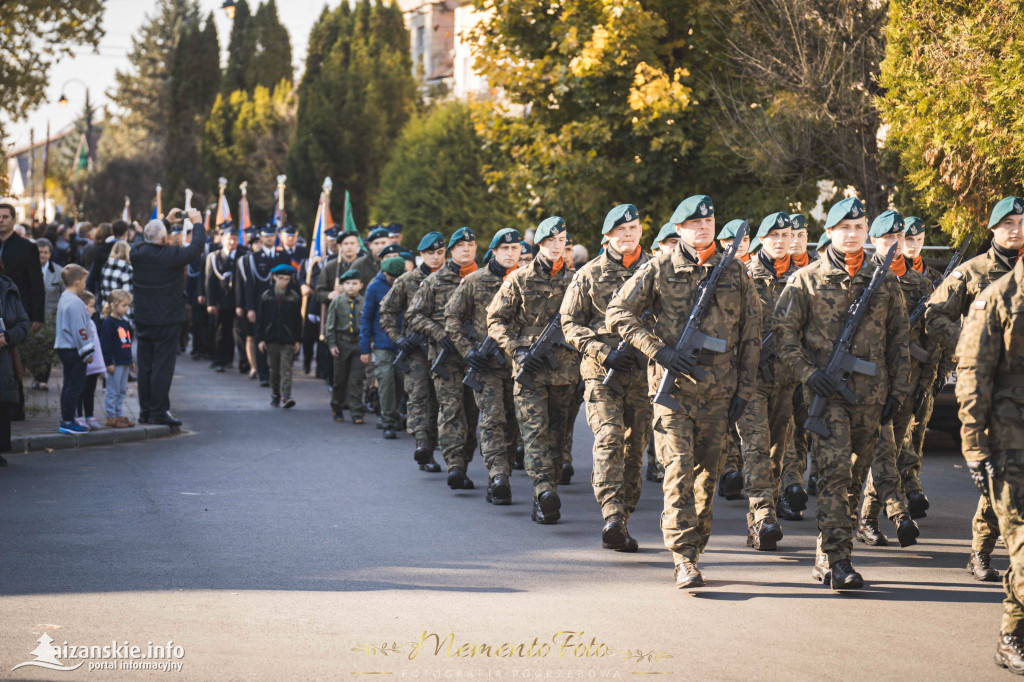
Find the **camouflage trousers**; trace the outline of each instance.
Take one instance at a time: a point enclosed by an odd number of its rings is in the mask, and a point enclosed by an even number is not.
[[[873,459],[878,442],[881,405],[852,405],[829,401],[820,418],[832,433],[827,439],[811,433],[810,439],[811,455],[818,467],[818,488],[816,506],[818,529],[817,554],[827,554],[830,566],[839,560],[851,558],[862,488]],[[809,401],[809,389],[805,389],[805,399]]]
[[[557,484],[561,478],[567,430],[572,428],[569,417],[576,385],[538,385],[533,391],[516,384],[514,400],[525,451],[524,465],[534,487],[534,500],[543,492],[557,490]]]
[[[897,465],[905,491],[908,495],[924,492],[920,481],[920,472],[922,464],[925,433],[934,407],[935,395],[929,392],[927,399],[919,412],[915,414],[908,429],[908,433],[900,445],[897,461]]]
[[[448,469],[455,467],[467,468],[477,446],[477,430],[479,414],[472,389],[462,384],[463,372],[451,370],[449,378],[445,379],[435,375],[433,379],[439,407],[438,416],[438,443]]]
[[[783,462],[780,489],[784,490],[794,484],[804,487],[805,476],[808,472],[808,456],[810,452],[810,434],[802,427],[808,417],[803,388],[798,383],[793,398],[793,429],[789,444],[783,456]],[[810,466],[810,475],[817,476],[817,465],[811,457]]]
[[[1010,566],[1003,576],[1005,595],[1001,631],[1020,634],[1024,631],[1024,449],[993,453],[993,463],[996,469],[996,474],[991,483],[992,506],[998,519],[998,527],[1004,539],[1010,560]]]
[[[627,521],[637,505],[641,492],[641,469],[653,412],[651,403],[647,396],[648,388],[646,377],[638,374],[630,377],[623,396],[619,396],[596,379],[587,379],[585,393],[587,423],[594,434],[592,484],[597,501],[601,507],[602,517],[606,519],[614,514],[622,514]]]
[[[654,435],[658,457],[665,470],[663,485],[664,507],[661,517],[661,526],[666,547],[672,552],[674,561],[678,565],[684,559],[697,561],[710,537],[714,492],[724,459],[724,447],[727,440],[729,399],[710,399],[699,397],[684,400],[682,410],[677,412],[660,405],[653,405]]]
[[[997,515],[989,498],[980,495],[975,514],[972,520],[972,549],[979,552],[990,553],[994,551],[1000,531]]]
[[[730,429],[729,438],[725,447],[725,458],[721,473],[723,475],[730,473],[743,471],[743,453],[740,435],[737,428]],[[747,408],[749,411],[749,404]]]
[[[479,393],[473,392],[479,414],[481,453],[491,479],[500,474],[510,475],[515,456],[518,436],[518,425],[515,418],[515,408],[513,396],[513,382],[510,376],[504,376],[492,373],[482,372],[478,376],[482,389]]]
[[[898,515],[907,513],[904,490],[897,466],[897,449],[907,435],[913,419],[913,399],[908,399],[903,403],[892,421],[881,427],[875,457],[867,476],[861,513],[861,518],[877,519],[884,502],[887,517],[891,519]]]
[[[783,456],[791,436],[791,428],[794,384],[788,384],[778,387],[759,383],[756,394],[738,420],[737,429],[742,443],[744,486],[748,498],[751,524],[767,519],[775,520],[775,509],[778,499]]]
[[[418,440],[425,440],[430,446],[437,445],[438,404],[433,382],[430,376],[429,363],[424,353],[418,351],[409,355],[408,362],[411,371],[405,375],[405,389],[408,397],[407,431]]]
[[[563,454],[563,466],[572,464],[573,460],[572,453],[574,430],[574,426],[580,410],[584,401],[584,381],[581,379],[576,388],[568,417],[569,425],[566,435],[565,450]]]

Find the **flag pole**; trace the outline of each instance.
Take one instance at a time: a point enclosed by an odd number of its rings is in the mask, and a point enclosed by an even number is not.
[[[156,197],[157,219],[163,219],[164,216],[162,210],[162,187],[159,183],[156,186]]]
[[[185,193],[185,216],[183,226],[182,244],[186,246],[191,243],[192,231],[192,223],[188,217],[188,213],[192,208],[191,202],[193,194],[191,189],[186,188]]]

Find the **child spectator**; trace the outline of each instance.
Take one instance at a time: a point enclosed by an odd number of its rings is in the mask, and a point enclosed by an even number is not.
[[[104,403],[107,427],[118,428],[132,427],[136,424],[123,415],[123,402],[126,395],[129,373],[134,367],[132,352],[132,327],[125,318],[131,306],[132,300],[131,294],[122,289],[114,289],[108,293],[103,309],[103,318],[100,331],[100,343],[102,352],[106,362],[106,387]]]
[[[271,406],[289,408],[295,406],[295,400],[291,397],[292,379],[292,365],[294,357],[300,351],[302,317],[301,312],[301,298],[298,292],[289,285],[295,269],[288,264],[280,264],[271,269],[274,286],[262,294],[257,313],[256,338],[259,350],[266,354],[270,371],[270,382],[272,393]]]
[[[360,323],[364,298],[359,293],[362,287],[359,271],[351,269],[338,277],[343,291],[331,301],[327,314],[325,333],[333,360],[333,385],[331,403],[334,421],[344,422],[343,409],[347,403],[354,424],[364,424],[365,407],[361,399],[366,371],[360,359],[359,339]]]
[[[98,430],[103,428],[94,417],[95,393],[99,378],[105,373],[105,363],[95,323],[95,296],[87,290],[80,295],[89,313],[90,339],[95,351],[86,368],[86,378],[85,387],[78,402],[76,423],[90,430]]]
[[[88,432],[88,428],[75,423],[75,412],[86,382],[86,366],[96,351],[90,335],[89,312],[80,295],[84,292],[88,270],[76,264],[70,264],[64,268],[61,274],[66,288],[59,299],[56,320],[56,333],[54,347],[58,352],[63,368],[63,385],[61,393],[61,420],[57,432],[68,434],[78,434]]]

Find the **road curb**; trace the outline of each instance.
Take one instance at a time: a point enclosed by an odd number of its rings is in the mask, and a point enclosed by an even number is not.
[[[85,447],[133,442],[165,437],[181,433],[181,429],[173,429],[165,425],[140,425],[125,429],[107,429],[74,435],[57,433],[37,434],[11,437],[12,448],[10,452],[14,454],[23,454],[68,449],[76,449]]]

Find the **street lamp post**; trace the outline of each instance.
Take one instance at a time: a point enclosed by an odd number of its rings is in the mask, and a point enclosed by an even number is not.
[[[90,93],[89,86],[83,81],[77,78],[73,78],[66,81],[61,87],[61,93],[59,101],[62,107],[66,107],[69,100],[65,93],[66,87],[70,84],[77,84],[83,87],[85,94],[85,102],[84,109],[86,122],[85,141],[85,150],[87,157],[87,169],[91,156],[91,150],[93,127],[93,112],[90,101]],[[82,207],[79,195],[78,188],[73,187],[73,195],[72,200],[77,210],[77,216],[81,215]],[[45,190],[45,178],[46,172],[44,164],[44,192]],[[74,176],[74,167],[71,172]],[[77,157],[73,163],[77,163]]]
[[[236,2],[233,0],[224,0],[224,1],[221,7],[224,11],[229,20],[233,20],[235,12],[236,6]]]

